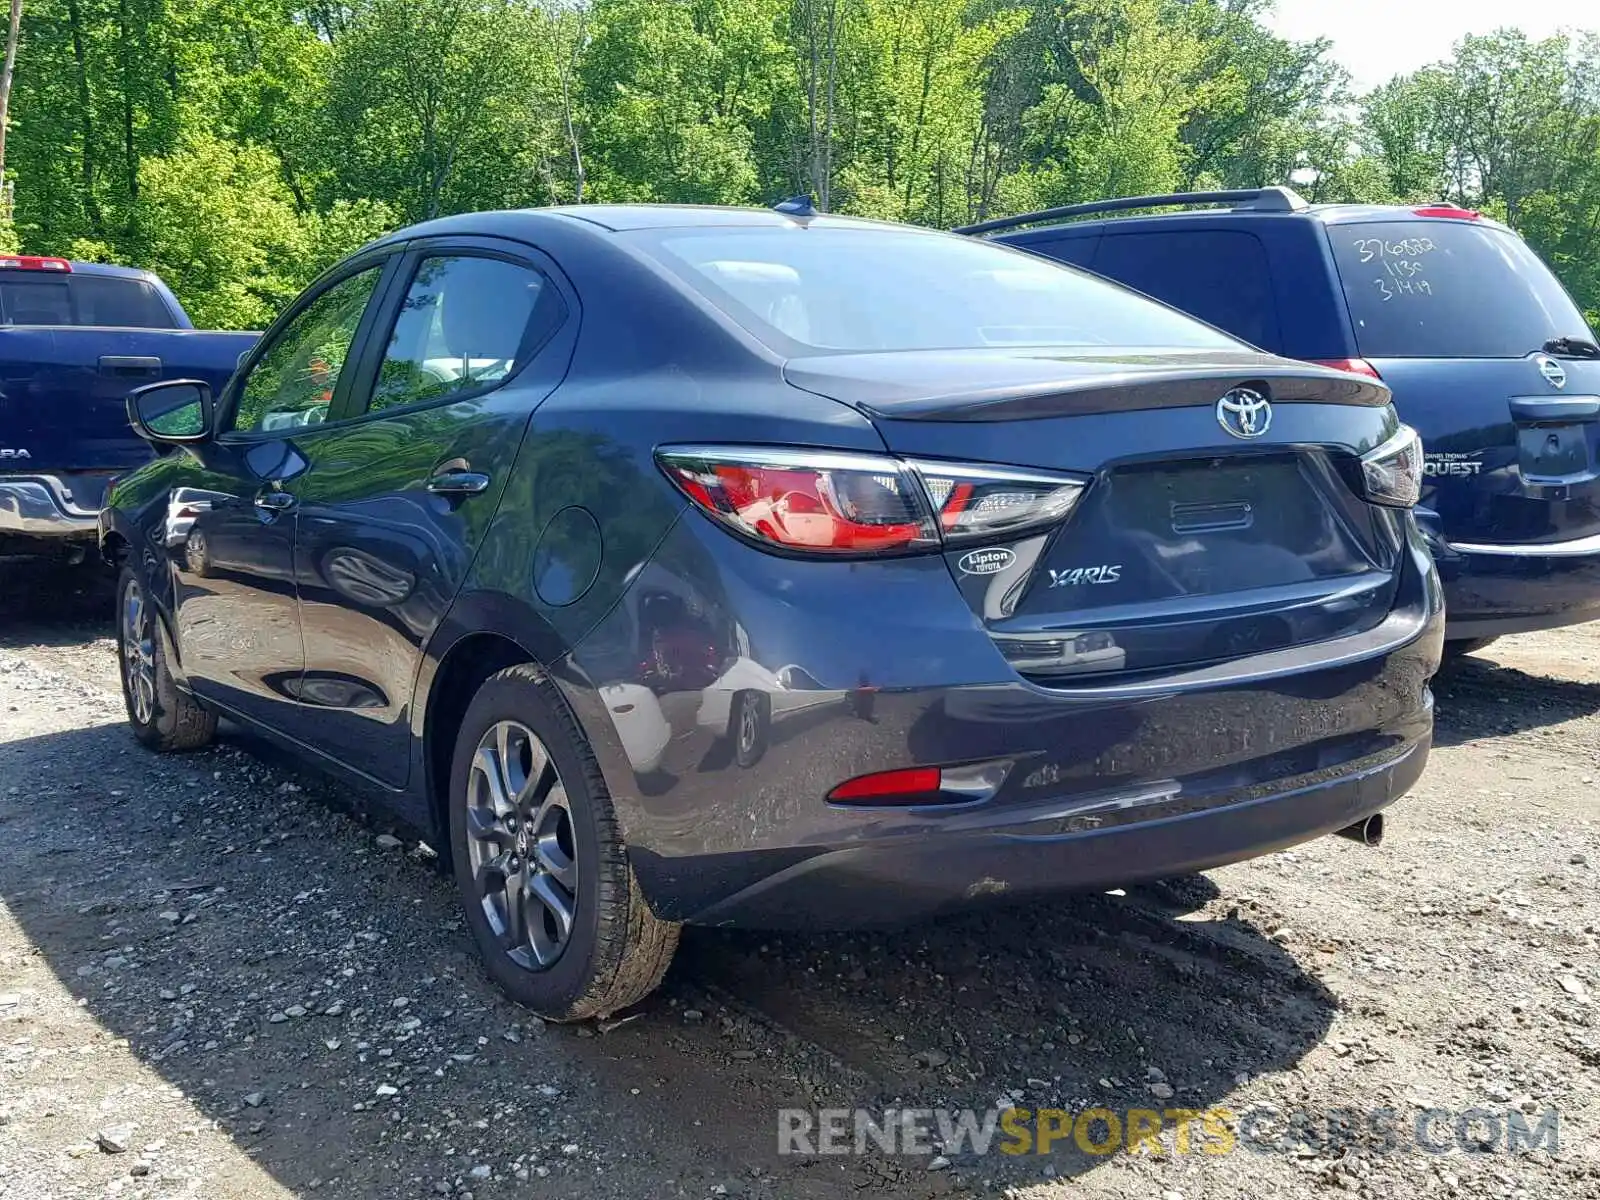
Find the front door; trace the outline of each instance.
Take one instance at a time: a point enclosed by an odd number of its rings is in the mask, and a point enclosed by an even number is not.
[[[476,239],[413,244],[377,323],[360,382],[309,451],[310,468],[292,485],[299,505],[296,574],[306,658],[298,695],[310,738],[345,764],[392,788],[408,781],[412,692],[423,648],[460,589],[497,508],[530,415],[565,373],[571,336],[562,336],[569,307],[553,277],[527,249]]]
[[[181,662],[196,692],[243,716],[283,730],[290,725],[304,660],[295,583],[293,484],[335,399],[355,375],[346,355],[377,296],[385,264],[380,260],[357,265],[301,301],[262,340],[222,398],[218,438],[176,482],[169,503],[166,535],[175,572],[176,629]]]

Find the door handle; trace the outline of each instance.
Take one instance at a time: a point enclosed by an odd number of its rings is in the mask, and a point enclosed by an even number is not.
[[[116,378],[132,378],[139,379],[159,377],[163,368],[162,360],[158,357],[146,356],[131,356],[103,355],[98,358],[98,367],[101,375]]]
[[[465,496],[482,494],[490,487],[491,477],[484,473],[467,470],[453,470],[438,471],[427,480],[425,487],[431,494],[452,496]]]
[[[291,493],[280,491],[269,491],[256,495],[253,502],[256,508],[268,513],[280,513],[285,512],[293,508],[297,500]]]

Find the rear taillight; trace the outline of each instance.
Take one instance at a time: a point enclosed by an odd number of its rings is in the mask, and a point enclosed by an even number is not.
[[[0,256],[0,269],[13,269],[34,270],[71,273],[71,265],[69,261],[61,258],[24,255],[13,255],[9,256]]]
[[[1365,495],[1375,503],[1396,507],[1413,507],[1419,499],[1424,470],[1423,448],[1416,430],[1403,424],[1393,436],[1361,459]]]
[[[1086,483],[1081,479],[963,464],[903,460],[856,452],[749,447],[669,447],[656,452],[661,468],[700,509],[736,533],[775,549],[823,555],[905,554],[1004,537],[1057,523],[1068,514]]]
[[[922,461],[911,464],[936,512],[941,536],[948,545],[987,540],[1059,523],[1072,509],[1086,484],[1082,479],[1017,472],[983,467]]]
[[[1311,360],[1314,364],[1334,369],[1362,375],[1374,379],[1381,380],[1381,376],[1377,369],[1367,360],[1360,358],[1343,358],[1328,360]]]

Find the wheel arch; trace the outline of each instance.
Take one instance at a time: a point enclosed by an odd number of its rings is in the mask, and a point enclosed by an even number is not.
[[[543,616],[524,602],[499,592],[462,595],[427,650],[415,692],[418,699],[413,711],[413,738],[420,752],[414,775],[442,866],[449,867],[451,851],[448,834],[449,780],[457,732],[474,695],[488,678],[507,667],[530,662],[548,673],[599,762],[626,837],[630,807],[623,789],[632,785],[632,773],[618,773],[627,758],[597,689],[571,664],[567,642]]]

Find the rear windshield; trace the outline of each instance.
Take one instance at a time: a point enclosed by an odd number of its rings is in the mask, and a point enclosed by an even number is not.
[[[854,352],[1027,346],[1239,349],[1241,344],[1208,326],[1111,283],[1050,261],[981,241],[886,229],[725,228],[648,231],[637,240],[661,262],[762,340],[791,353],[807,350]]]
[[[1328,229],[1361,356],[1369,358],[1427,357],[1508,358],[1539,351],[1546,341],[1559,336],[1592,337],[1581,313],[1546,266],[1518,236],[1493,228],[1460,221],[1408,221],[1333,225]]]
[[[52,325],[107,326],[168,329],[177,325],[158,291],[141,279],[83,275],[43,275],[32,272],[11,271],[0,274],[0,321],[7,325]]]

